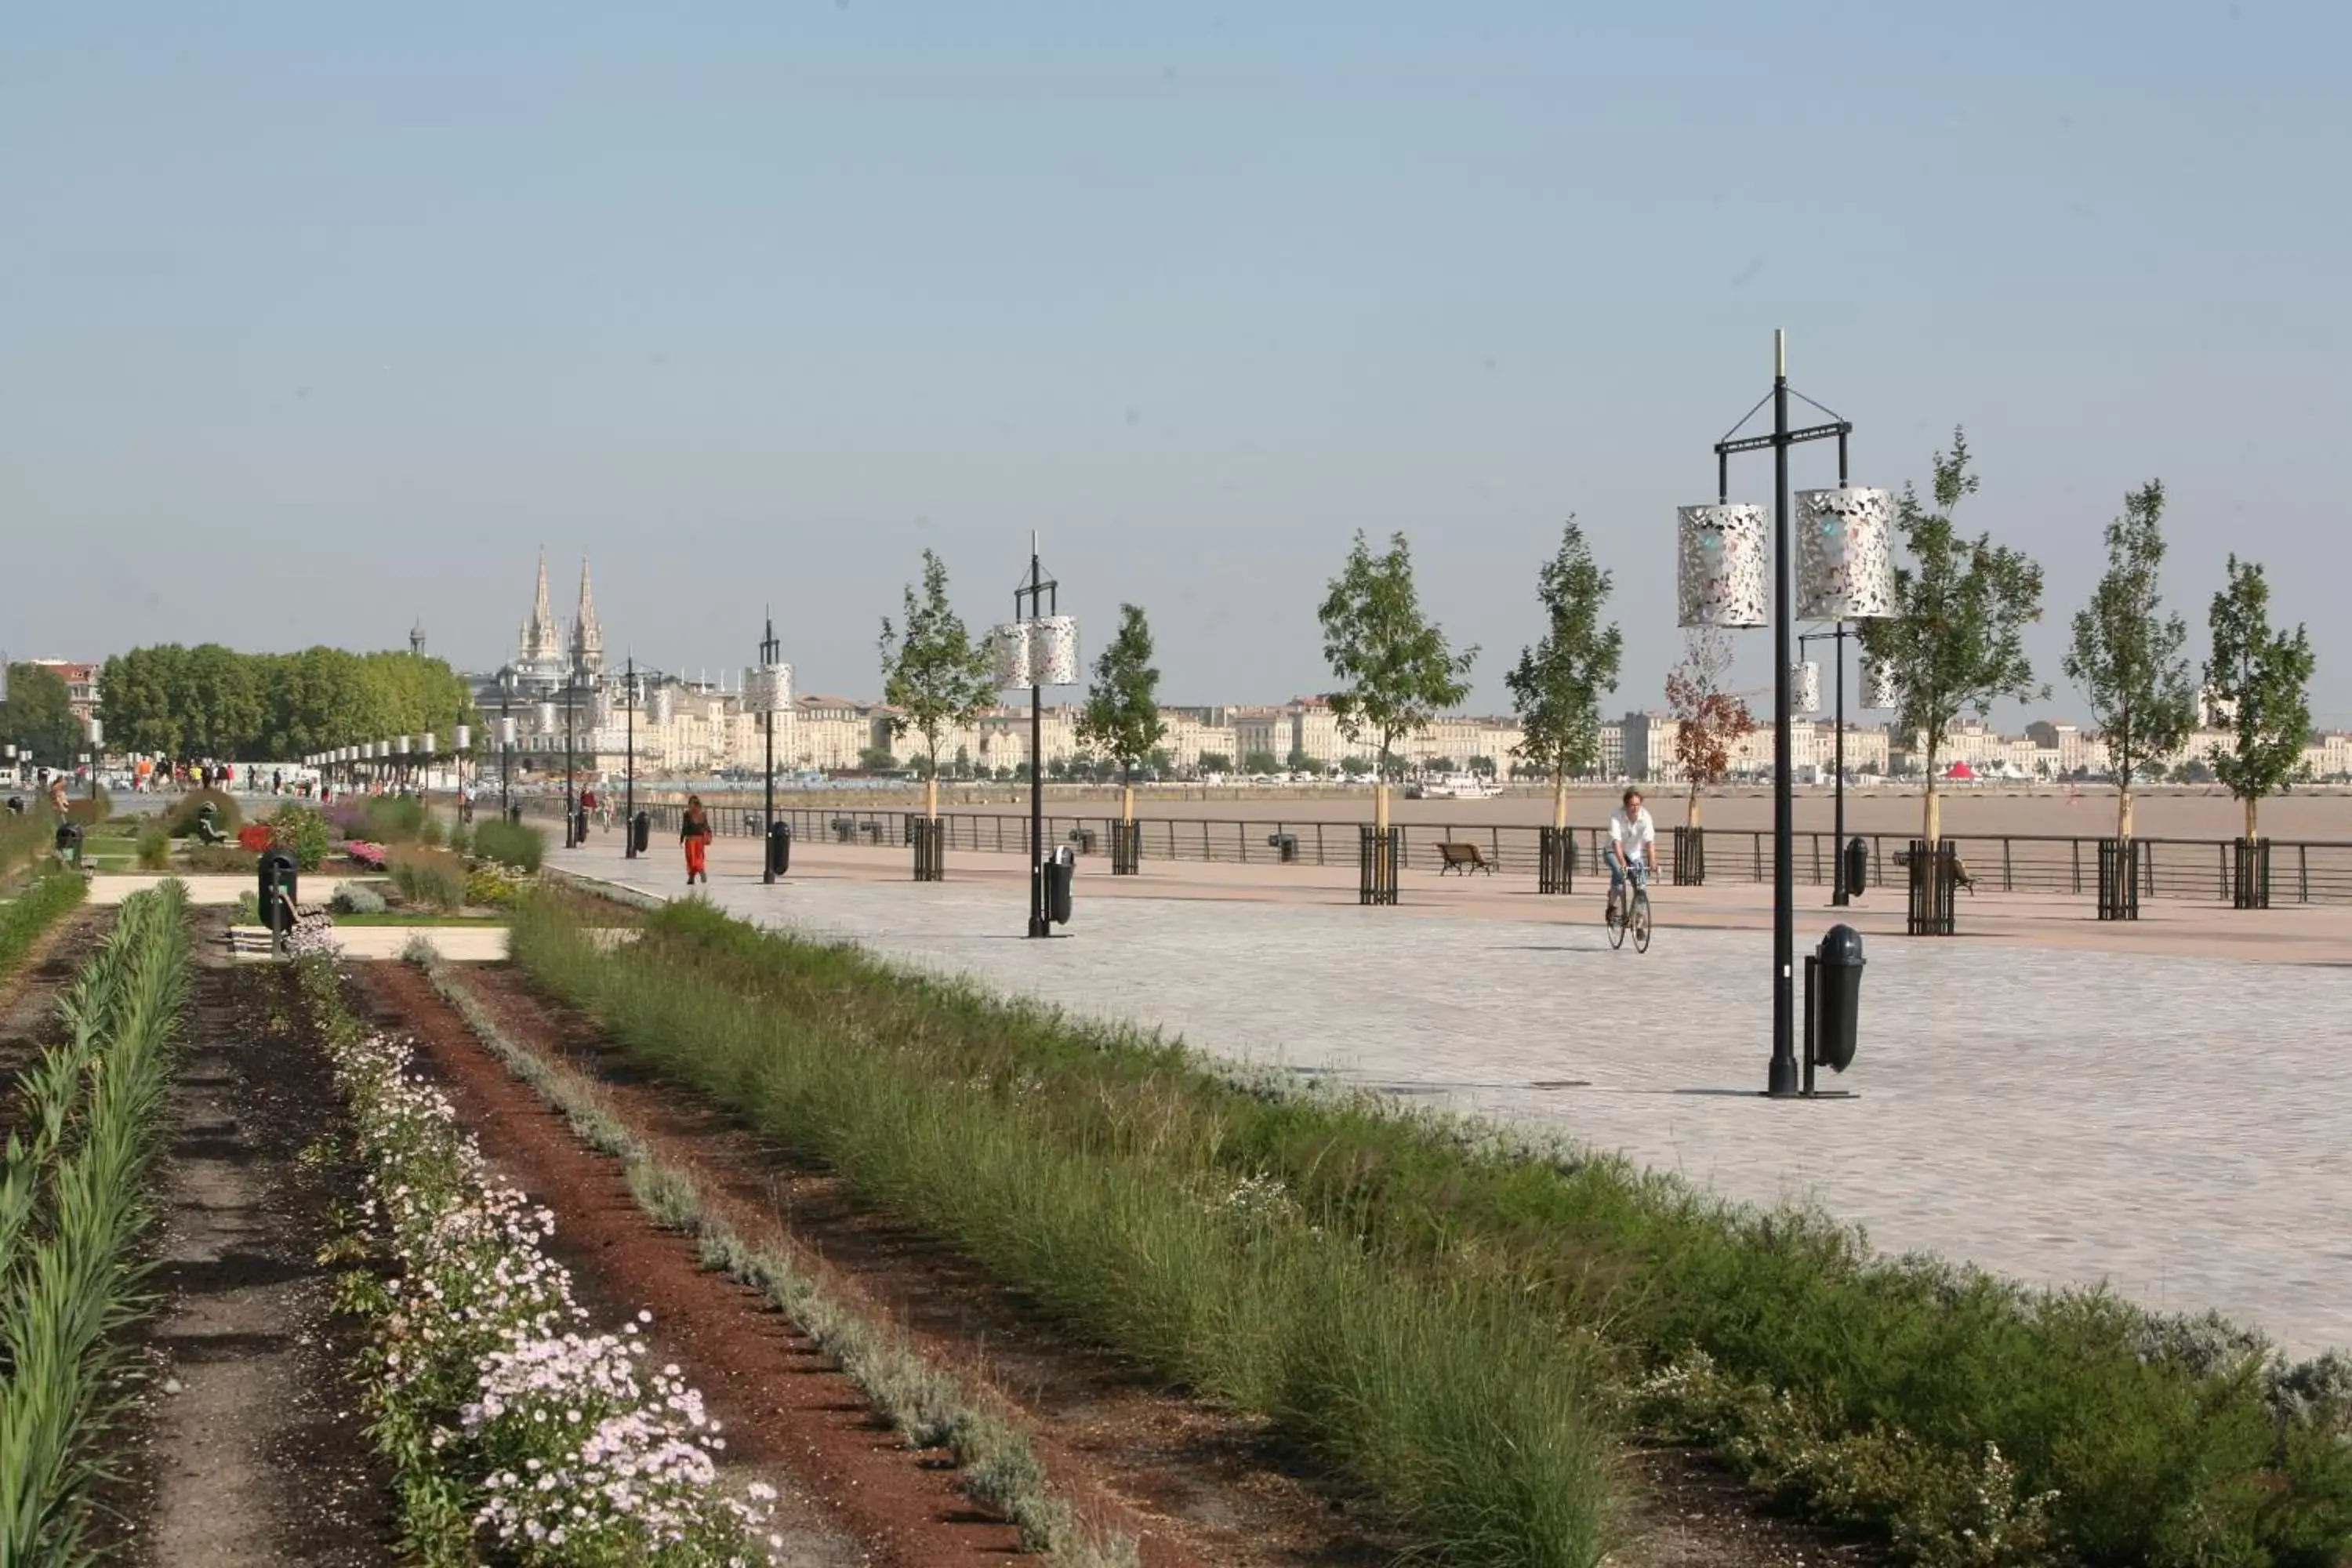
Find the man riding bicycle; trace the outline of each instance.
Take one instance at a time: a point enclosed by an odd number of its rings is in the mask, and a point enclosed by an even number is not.
[[[1620,809],[1612,816],[1610,825],[1610,845],[1604,855],[1611,875],[1610,906],[1612,910],[1624,906],[1624,886],[1629,877],[1636,889],[1645,888],[1657,835],[1639,789],[1630,787],[1623,792]]]

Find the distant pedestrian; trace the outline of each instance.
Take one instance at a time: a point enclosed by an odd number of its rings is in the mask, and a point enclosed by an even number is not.
[[[689,886],[698,881],[708,885],[706,855],[712,830],[707,813],[698,795],[689,795],[683,813],[681,831]]]

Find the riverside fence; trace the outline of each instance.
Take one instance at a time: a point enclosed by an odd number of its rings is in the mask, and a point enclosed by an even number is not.
[[[1142,860],[1358,868],[1361,822],[1140,818],[1133,825]],[[1947,834],[1975,889],[2096,897],[2101,838],[2058,836]],[[1533,825],[1400,824],[1404,869],[1438,874],[1449,867],[1441,845],[1474,845],[1496,875],[1538,879],[1543,868],[1543,828]],[[2233,840],[2141,838],[2134,840],[2140,898],[2231,900],[2234,876]],[[2271,903],[2352,903],[2352,841],[2269,840]],[[920,813],[836,807],[780,807],[776,815],[802,842],[908,847]],[[1774,875],[1774,839],[1770,830],[1705,829],[1705,878],[1717,882],[1763,882]],[[1028,815],[952,812],[941,816],[947,852],[1027,854]],[[1045,845],[1109,860],[1118,817],[1100,815],[1055,815],[1045,818]],[[1870,888],[1899,896],[1908,875],[1898,860],[1916,835],[1856,833],[1867,848]],[[1831,886],[1836,839],[1827,831],[1796,834],[1794,875],[1801,883]],[[708,808],[715,829],[723,836],[758,837],[764,829],[762,810],[731,805]],[[1580,878],[1600,870],[1605,826],[1570,828],[1574,873]],[[677,832],[680,806],[648,805],[657,837]],[[1657,844],[1660,877],[1674,878],[1677,849],[1669,834]],[[560,820],[560,804],[543,797],[526,802],[528,809]]]

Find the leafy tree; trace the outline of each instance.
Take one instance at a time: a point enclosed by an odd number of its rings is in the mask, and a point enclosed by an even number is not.
[[[1311,776],[1319,774],[1321,769],[1304,750],[1294,747],[1286,760],[1286,767],[1288,772],[1307,774]]]
[[[1455,760],[1449,756],[1436,756],[1429,759],[1424,771],[1441,774],[1452,773],[1458,771]]]
[[[1350,779],[1365,776],[1372,773],[1372,765],[1370,760],[1360,755],[1351,754],[1343,758],[1340,763],[1340,771]]]
[[[26,756],[53,768],[71,769],[87,745],[86,731],[79,718],[72,711],[68,683],[53,669],[37,664],[19,663],[7,667],[7,700],[0,705],[0,740],[17,747],[20,761]]]
[[[1497,773],[1497,765],[1495,758],[1481,754],[1469,759],[1468,771],[1475,775],[1489,780],[1494,779]]]
[[[1719,628],[1701,626],[1686,632],[1685,657],[1667,676],[1664,694],[1676,723],[1674,744],[1675,762],[1689,786],[1685,821],[1693,827],[1701,826],[1701,791],[1727,777],[1733,748],[1757,726],[1746,704],[1723,688],[1732,658],[1728,638]]]
[[[1198,771],[1203,773],[1230,773],[1234,768],[1234,760],[1230,754],[1205,751],[1200,753],[1196,763]]]
[[[1549,774],[1554,787],[1554,827],[1567,826],[1567,779],[1591,772],[1600,760],[1600,700],[1615,687],[1622,661],[1622,634],[1613,622],[1603,628],[1600,616],[1612,587],[1612,574],[1597,567],[1578,521],[1569,519],[1558,552],[1539,570],[1537,593],[1548,616],[1548,630],[1533,647],[1524,648],[1517,664],[1505,678],[1524,732],[1515,753]]]
[[[1144,610],[1133,604],[1121,604],[1119,630],[1096,660],[1091,685],[1076,731],[1080,743],[1096,748],[1118,766],[1124,791],[1123,820],[1132,818],[1132,773],[1135,766],[1151,753],[1168,731],[1155,700],[1160,672],[1152,666],[1153,644]]]
[[[1898,726],[1921,736],[1925,776],[1923,837],[1933,844],[1941,837],[1937,761],[1951,727],[1966,712],[1986,717],[1994,702],[2006,697],[2028,702],[2047,697],[2023,648],[2023,628],[2040,617],[2042,580],[2041,568],[2020,552],[1992,545],[1989,533],[1969,540],[1958,533],[1950,515],[1960,500],[1979,489],[1963,431],[1956,427],[1951,450],[1934,457],[1933,510],[1906,484],[1895,521],[1912,562],[1895,569],[1895,616],[1862,623],[1863,651],[1887,668],[1899,689]]]
[[[2228,584],[2212,599],[2209,619],[2212,652],[2205,669],[2207,689],[2228,718],[2231,743],[2212,748],[2210,760],[2215,776],[2245,804],[2245,837],[2258,838],[2258,803],[2301,775],[2310,725],[2307,687],[2315,665],[2305,626],[2298,625],[2292,635],[2272,632],[2269,620],[2269,592],[2263,570],[2258,563],[2240,562],[2233,552],[2227,562]]]
[[[2109,564],[2089,604],[2074,617],[2072,647],[2063,662],[2064,673],[2083,689],[2107,745],[2118,795],[2118,838],[2133,836],[2133,778],[2143,763],[2175,753],[2195,722],[2195,693],[2185,653],[2186,626],[2179,616],[2162,614],[2158,577],[2166,548],[2159,529],[2165,497],[2160,480],[2126,494],[2124,513],[2106,527]]]
[[[1466,678],[1478,650],[1475,646],[1454,654],[1441,628],[1427,620],[1419,606],[1407,542],[1402,532],[1392,534],[1389,550],[1375,558],[1360,530],[1340,574],[1332,581],[1319,612],[1326,659],[1344,687],[1329,698],[1341,731],[1352,741],[1376,740],[1376,761],[1383,778],[1392,770],[1396,741],[1425,727],[1438,710],[1461,703],[1468,689]],[[1376,796],[1376,826],[1385,829],[1387,803],[1384,790]]]
[[[861,749],[858,754],[858,766],[861,771],[871,773],[883,773],[895,771],[898,764],[889,747],[870,745]]]
[[[1280,762],[1276,752],[1265,750],[1251,751],[1243,757],[1242,771],[1251,774],[1269,774],[1280,770]]]
[[[1163,747],[1155,747],[1150,752],[1146,760],[1150,772],[1155,777],[1164,778],[1173,772],[1171,753]]]
[[[905,589],[902,630],[885,616],[879,641],[884,678],[884,700],[893,709],[888,726],[893,740],[913,733],[922,739],[933,777],[926,785],[926,816],[937,816],[937,756],[942,734],[952,726],[969,725],[996,695],[990,657],[985,647],[974,641],[947,601],[947,569],[933,551],[924,550],[920,594],[912,584]]]

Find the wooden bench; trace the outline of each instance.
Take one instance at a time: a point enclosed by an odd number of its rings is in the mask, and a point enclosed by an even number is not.
[[[1468,843],[1440,843],[1436,847],[1442,858],[1441,875],[1450,871],[1458,871],[1466,877],[1473,869],[1491,875],[1495,866],[1485,858],[1478,846]]]

